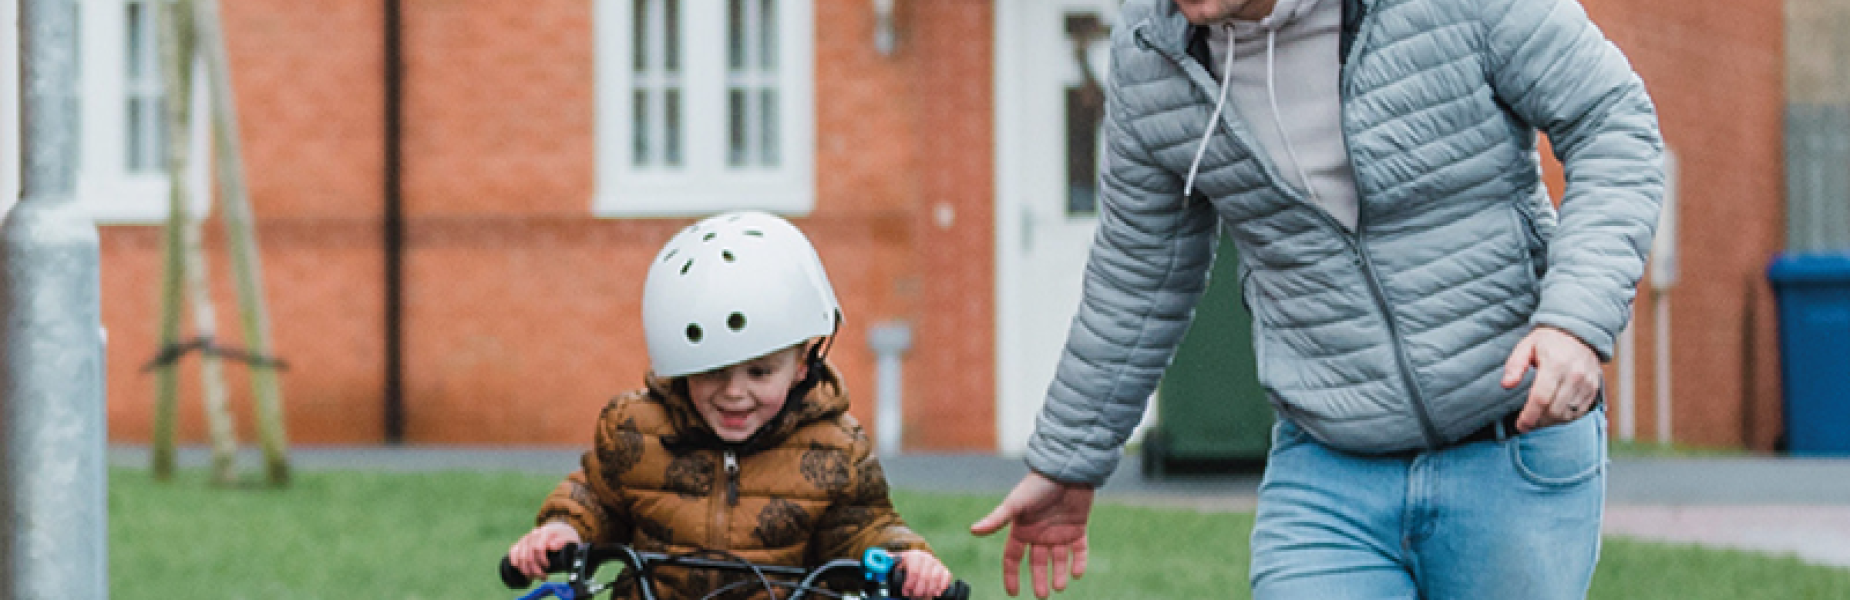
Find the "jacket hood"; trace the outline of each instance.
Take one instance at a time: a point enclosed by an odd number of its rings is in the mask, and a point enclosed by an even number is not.
[[[801,394],[788,399],[779,414],[748,439],[735,443],[722,440],[699,413],[681,380],[648,375],[645,380],[649,399],[659,403],[666,409],[675,435],[663,438],[663,444],[676,454],[695,447],[728,447],[743,455],[776,445],[796,430],[808,424],[835,418],[848,410],[849,400],[836,370],[826,362],[812,363],[810,383],[800,384],[793,394]]]

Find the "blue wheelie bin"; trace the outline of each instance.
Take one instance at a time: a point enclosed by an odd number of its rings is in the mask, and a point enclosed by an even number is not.
[[[1786,447],[1793,455],[1850,456],[1850,396],[1850,252],[1781,254],[1772,262],[1767,271],[1777,299]]]

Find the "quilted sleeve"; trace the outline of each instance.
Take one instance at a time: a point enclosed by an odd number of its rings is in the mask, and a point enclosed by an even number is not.
[[[1548,262],[1539,305],[1530,322],[1563,328],[1589,344],[1604,360],[1611,357],[1614,340],[1630,318],[1630,306],[1656,226],[1664,188],[1663,143],[1654,108],[1643,83],[1621,51],[1600,32],[1575,0],[1493,0],[1483,3],[1491,81],[1499,97],[1519,116],[1546,134],[1567,175],[1558,228],[1548,244]]]
[[[625,453],[633,453],[635,442],[620,427],[620,402],[613,402],[601,413],[598,423],[595,449],[582,457],[580,469],[567,476],[544,501],[536,519],[537,524],[560,519],[573,526],[585,541],[605,543],[630,543],[629,535],[634,529],[628,514],[622,507],[620,486],[605,475],[621,470],[613,468],[613,462],[626,460]]]
[[[1182,77],[1177,71],[1153,72],[1148,52],[1139,50],[1122,27],[1114,34],[1112,78],[1106,86],[1105,161],[1101,169],[1098,225],[1085,268],[1081,302],[1025,455],[1029,468],[1058,481],[1098,485],[1116,468],[1123,444],[1141,418],[1149,398],[1189,324],[1212,260],[1216,221],[1210,202],[1200,198],[1184,201],[1180,174],[1161,165],[1134,132],[1141,119],[1162,119],[1166,112],[1129,105],[1126,91],[1158,77]]]
[[[572,473],[559,483],[543,503],[535,521],[537,525],[556,520],[566,522],[574,528],[584,540],[596,542],[615,541],[606,538],[612,531],[626,528],[614,527],[609,513],[595,495],[582,469]]]

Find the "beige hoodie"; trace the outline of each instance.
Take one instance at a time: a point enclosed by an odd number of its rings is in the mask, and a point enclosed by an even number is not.
[[[1209,26],[1210,70],[1223,81],[1230,106],[1255,137],[1281,177],[1352,232],[1358,219],[1358,197],[1341,129],[1339,37],[1342,4],[1334,0],[1277,0],[1271,15],[1261,21],[1229,21]],[[1230,63],[1232,75],[1225,73]]]

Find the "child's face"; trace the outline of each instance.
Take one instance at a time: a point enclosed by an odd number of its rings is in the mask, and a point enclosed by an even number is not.
[[[687,387],[696,409],[722,440],[735,443],[745,440],[778,414],[793,386],[807,375],[807,368],[800,359],[804,347],[796,346],[740,363],[688,376]]]

